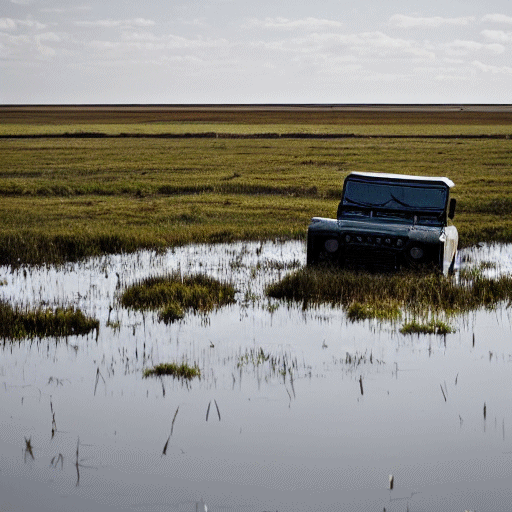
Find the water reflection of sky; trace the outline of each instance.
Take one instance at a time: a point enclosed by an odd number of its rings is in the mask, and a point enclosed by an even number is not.
[[[491,311],[478,311],[454,320],[458,332],[445,337],[400,335],[397,325],[373,322],[349,323],[341,309],[323,306],[303,312],[300,305],[275,304],[263,296],[264,286],[293,267],[305,263],[304,244],[293,242],[282,244],[243,244],[189,247],[162,254],[151,253],[106,257],[56,268],[0,270],[0,296],[15,304],[73,304],[101,320],[100,335],[56,341],[52,339],[6,343],[0,355],[0,510],[75,510],[196,511],[203,498],[210,511],[264,511],[411,510],[508,510],[511,502],[512,412],[509,387],[512,359],[510,311],[504,306]],[[237,283],[237,304],[204,317],[191,315],[171,327],[157,322],[153,313],[140,314],[117,307],[118,291],[142,277],[174,270],[186,273],[202,272]],[[172,378],[142,379],[142,367],[183,358],[198,363],[204,376],[186,386]],[[460,267],[495,261],[500,272],[512,271],[511,246],[486,247],[461,252]],[[237,365],[241,355],[256,353],[261,348],[273,357],[273,363]],[[389,473],[395,477],[394,491],[388,489]],[[58,430],[52,439],[52,410]],[[28,439],[35,458],[26,455]],[[281,373],[293,364],[292,376]],[[169,437],[166,455],[161,453]]]

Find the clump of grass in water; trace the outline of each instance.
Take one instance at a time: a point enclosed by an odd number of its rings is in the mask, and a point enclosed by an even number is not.
[[[359,301],[354,301],[347,309],[347,317],[354,322],[368,319],[391,320],[395,320],[401,318],[402,314],[398,304],[392,303],[387,304],[385,303],[379,305],[357,302]]]
[[[192,367],[185,362],[183,362],[179,365],[175,363],[168,363],[160,364],[149,369],[149,368],[144,370],[143,375],[146,378],[152,376],[171,375],[175,378],[180,378],[188,380],[191,380],[196,377],[200,378],[201,374],[199,367],[195,364]]]
[[[172,322],[183,317],[186,310],[203,313],[208,312],[215,308],[234,302],[235,289],[230,283],[222,283],[215,279],[201,274],[182,277],[176,273],[161,277],[151,277],[133,285],[124,292],[121,298],[122,306],[141,310],[146,309],[160,309],[159,318],[166,322]]]
[[[275,298],[303,302],[305,306],[328,302],[334,305],[341,305],[347,307],[356,302],[378,309],[383,304],[394,303],[415,312],[435,311],[462,312],[473,310],[479,307],[495,307],[499,302],[512,299],[512,276],[503,276],[493,279],[478,275],[472,279],[462,275],[459,283],[448,277],[437,274],[417,274],[410,272],[387,274],[354,273],[346,270],[313,268],[306,267],[284,277],[281,281],[268,286],[266,294]]]
[[[415,320],[407,323],[399,330],[403,334],[429,334],[442,335],[449,334],[455,332],[455,330],[447,324],[440,320],[433,319],[427,323],[420,323]]]
[[[159,313],[159,320],[163,321],[168,324],[182,319],[184,316],[184,311],[182,307],[179,303],[175,302],[171,302],[162,307]]]
[[[60,337],[74,335],[84,335],[94,330],[99,328],[99,321],[95,319],[85,316],[81,310],[76,310],[72,307],[66,308],[58,308],[54,310],[46,310],[40,309],[23,311],[4,302],[0,301],[0,336],[4,338],[20,339],[31,337],[42,337],[55,336]]]

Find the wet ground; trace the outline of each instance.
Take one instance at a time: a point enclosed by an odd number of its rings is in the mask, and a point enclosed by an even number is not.
[[[301,242],[281,244],[260,243],[188,247],[161,254],[147,252],[101,258],[57,268],[0,269],[0,298],[22,305],[74,305],[100,320],[100,330],[87,336],[4,343],[0,351],[0,511],[112,511],[200,511],[281,512],[358,510],[393,511],[508,511],[512,502],[512,357],[511,312],[505,303],[490,311],[482,310],[450,320],[457,333],[444,336],[399,334],[400,323],[372,321],[349,323],[342,309],[325,306],[309,309],[270,300],[263,295],[264,286],[305,263],[305,248]],[[123,289],[140,278],[175,270],[187,273],[202,272],[237,284],[237,303],[206,316],[187,315],[184,320],[168,326],[157,321],[157,315],[121,309],[116,299]],[[485,246],[461,253],[460,265],[477,265],[481,261],[498,263],[487,272],[512,272],[511,246]],[[168,377],[143,379],[142,369],[160,363],[183,360],[200,365],[202,377],[187,383]],[[393,490],[389,489],[389,475],[393,475]],[[262,349],[268,360],[257,358]]]

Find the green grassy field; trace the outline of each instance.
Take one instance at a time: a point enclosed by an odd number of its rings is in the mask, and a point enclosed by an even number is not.
[[[161,109],[15,108],[0,108],[0,224],[0,264],[59,262],[107,252],[131,251],[141,247],[159,248],[192,242],[219,242],[239,239],[304,238],[311,216],[335,216],[344,178],[351,171],[395,172],[449,177],[457,184],[452,193],[458,201],[455,223],[459,229],[461,246],[481,241],[512,241],[512,115],[507,112],[416,112],[319,110]],[[153,135],[207,133],[227,134],[357,134],[350,138],[185,138],[160,138]],[[111,137],[70,137],[63,134],[105,133]],[[459,137],[455,135],[494,135],[500,137]],[[150,137],[114,136],[123,133]],[[410,135],[404,138],[390,138],[385,135]],[[31,138],[35,134],[56,136]]]

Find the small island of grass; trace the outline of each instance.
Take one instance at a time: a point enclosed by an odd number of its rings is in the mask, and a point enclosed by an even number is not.
[[[0,301],[0,337],[4,338],[19,339],[37,337],[47,337],[51,336],[60,337],[75,335],[85,335],[94,330],[99,329],[99,321],[93,318],[87,317],[81,310],[70,307],[66,308],[48,309],[22,310],[19,308],[14,308],[6,302]]]
[[[201,274],[190,276],[182,276],[175,273],[161,277],[150,277],[129,287],[123,294],[121,298],[122,306],[141,310],[150,309],[159,309],[159,319],[170,323],[182,318],[188,309],[199,313],[205,313],[217,308],[234,302],[235,289],[230,283],[222,283],[215,279]]]
[[[191,366],[184,362],[180,364],[172,363],[166,363],[157,365],[152,368],[148,368],[144,370],[143,375],[146,378],[152,376],[170,375],[176,378],[191,380],[196,377],[200,378],[201,374],[199,367],[197,365]]]

